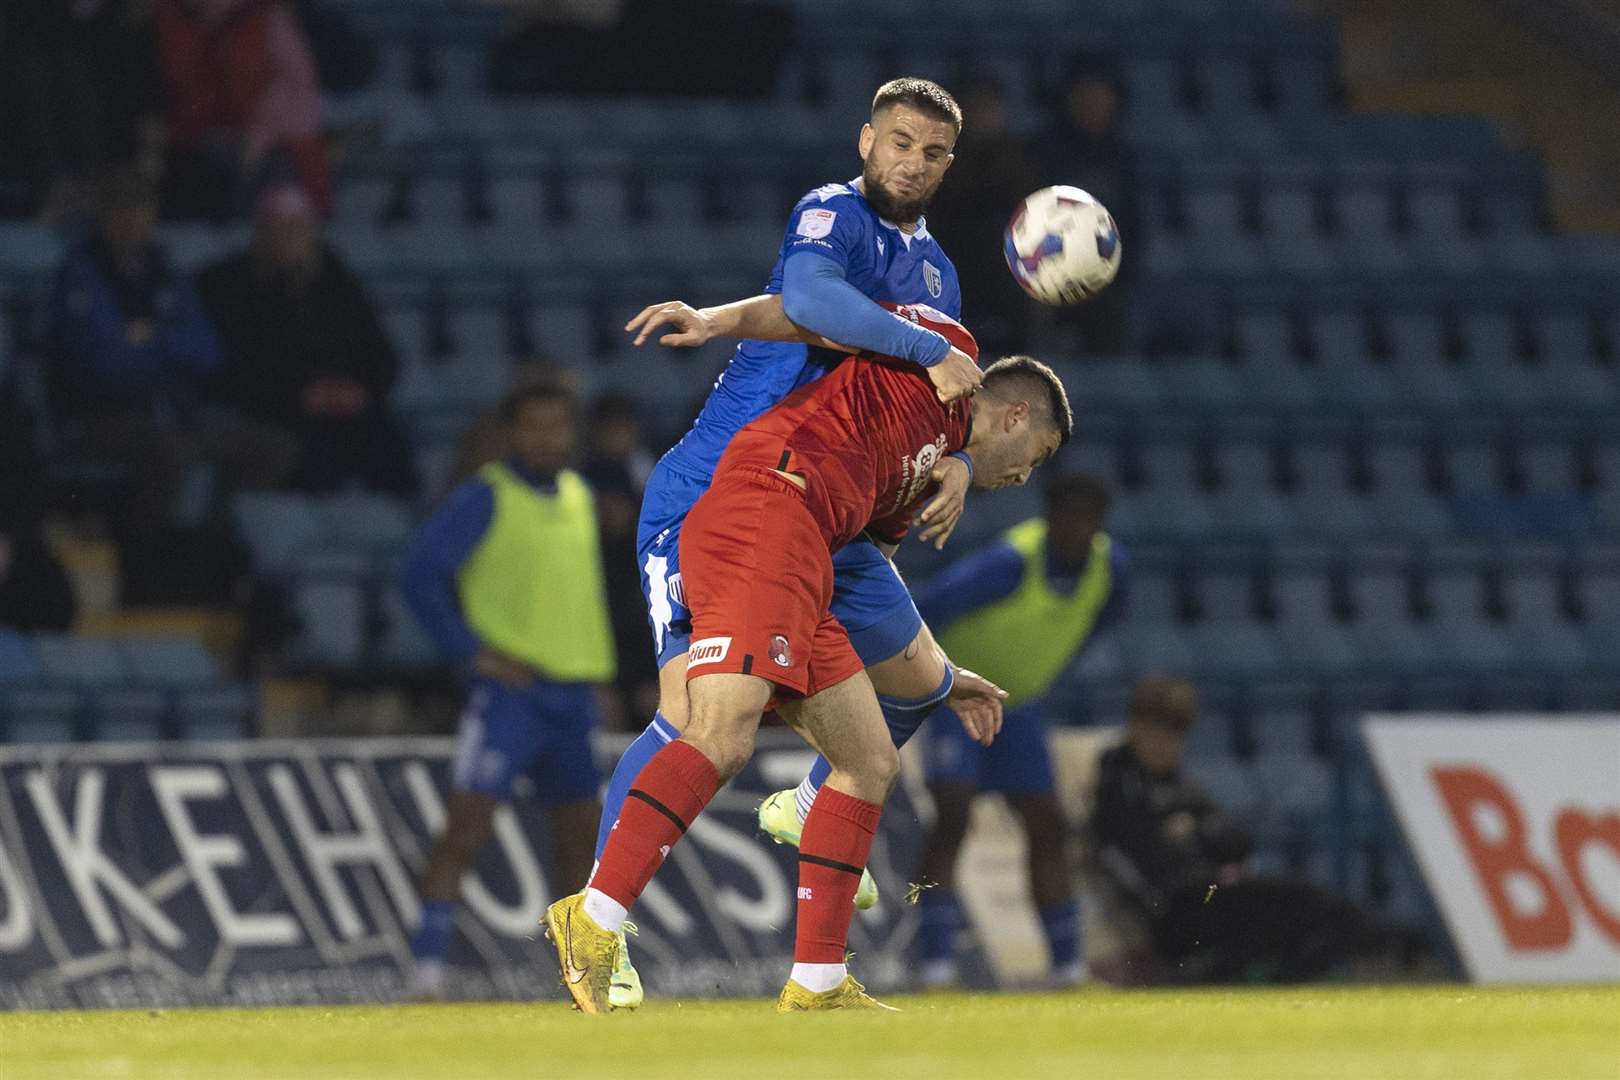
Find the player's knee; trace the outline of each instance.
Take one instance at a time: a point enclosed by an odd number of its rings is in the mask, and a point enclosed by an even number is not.
[[[891,744],[887,744],[880,750],[868,755],[862,764],[863,778],[873,787],[887,793],[898,778],[901,767],[901,760],[898,750]]]
[[[740,772],[752,756],[754,748],[754,734],[758,723],[743,715],[707,713],[701,709],[692,715],[682,737],[708,758],[723,780],[729,780]]]

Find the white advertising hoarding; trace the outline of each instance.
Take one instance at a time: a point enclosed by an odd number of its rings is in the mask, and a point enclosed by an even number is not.
[[[1481,982],[1620,982],[1620,717],[1524,717],[1373,716],[1363,721],[1363,732],[1385,790],[1472,979]]]

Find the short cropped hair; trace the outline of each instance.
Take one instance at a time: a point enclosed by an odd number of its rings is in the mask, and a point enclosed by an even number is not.
[[[937,83],[918,77],[901,77],[885,83],[877,90],[872,103],[871,113],[874,117],[882,110],[895,105],[903,105],[951,124],[955,133],[960,136],[963,125],[963,117],[960,107],[952,95]]]
[[[1028,356],[1016,355],[999,359],[984,371],[983,386],[1004,399],[1010,394],[1027,397],[1034,412],[1058,431],[1061,445],[1066,445],[1072,435],[1073,415],[1063,383],[1054,370],[1040,361]]]
[[[523,407],[533,402],[559,401],[572,408],[578,407],[576,395],[568,386],[558,381],[543,380],[524,385],[510,392],[503,400],[500,411],[502,420],[507,423],[515,421]]]
[[[1074,506],[1094,510],[1100,518],[1106,515],[1110,499],[1109,490],[1105,482],[1095,474],[1077,471],[1060,471],[1049,475],[1045,488],[1045,503],[1048,508]]]

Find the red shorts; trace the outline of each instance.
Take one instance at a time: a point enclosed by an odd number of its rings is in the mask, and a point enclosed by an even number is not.
[[[834,572],[829,548],[798,487],[769,470],[747,467],[723,472],[687,514],[678,544],[682,583],[693,626],[687,657],[689,679],[712,673],[750,673],[794,694],[809,697],[852,676],[864,668],[843,627],[830,612]]]

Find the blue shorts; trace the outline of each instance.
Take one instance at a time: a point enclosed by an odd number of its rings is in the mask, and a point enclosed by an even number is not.
[[[662,460],[651,474],[644,494],[637,538],[638,564],[654,642],[655,659],[660,668],[672,657],[686,653],[691,633],[691,613],[685,604],[679,566],[678,539],[686,514],[708,487],[708,481],[695,479],[670,468]],[[868,667],[900,653],[916,636],[924,624],[907,588],[890,561],[868,540],[854,540],[832,556],[835,576],[831,610],[849,636],[856,653]]]
[[[990,747],[982,747],[965,732],[958,717],[948,706],[940,708],[928,726],[924,748],[926,780],[931,784],[965,784],[977,790],[1015,796],[1050,794],[1056,791],[1048,737],[1048,725],[1040,708],[1026,704],[1006,712],[1002,729]]]
[[[597,798],[600,781],[590,738],[599,720],[594,689],[590,684],[538,682],[524,691],[514,691],[492,680],[478,679],[473,681],[460,722],[451,773],[451,790],[473,792],[504,801],[511,797],[514,778],[525,773],[534,781],[537,801],[547,806]]]

